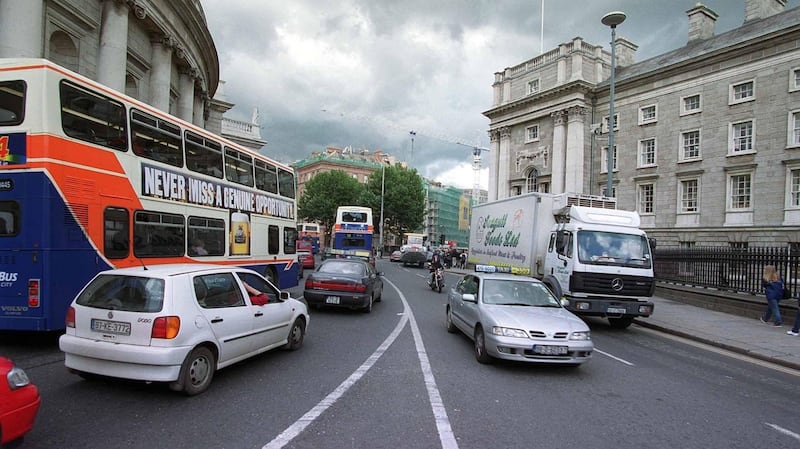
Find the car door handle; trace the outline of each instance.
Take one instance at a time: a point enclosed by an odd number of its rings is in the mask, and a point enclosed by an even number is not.
[[[211,323],[216,323],[223,322],[223,318],[218,317],[211,320]]]
[[[257,317],[263,316],[264,315],[263,312],[259,312],[261,311],[257,312],[256,312],[254,316]]]

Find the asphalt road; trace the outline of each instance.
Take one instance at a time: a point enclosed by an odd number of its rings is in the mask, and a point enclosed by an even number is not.
[[[38,386],[44,400],[35,427],[26,437],[22,448],[394,448],[800,448],[800,425],[796,412],[800,397],[800,379],[795,375],[686,344],[635,325],[624,331],[611,329],[604,320],[589,320],[597,350],[591,361],[577,369],[500,362],[487,366],[476,363],[468,337],[447,333],[444,326],[446,294],[433,292],[425,286],[426,269],[400,267],[385,260],[378,262],[387,282],[383,300],[369,314],[334,310],[313,311],[304,347],[295,352],[274,351],[219,371],[209,391],[195,397],[178,396],[163,385],[110,380],[86,381],[65,371],[55,336],[0,334],[0,353],[16,359]],[[457,277],[448,273],[446,280],[451,286]]]

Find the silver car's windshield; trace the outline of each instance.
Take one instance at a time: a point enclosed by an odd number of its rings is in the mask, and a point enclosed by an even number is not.
[[[544,285],[537,282],[509,280],[499,280],[487,279],[482,284],[482,299],[484,304],[547,307],[561,307],[558,301],[549,291]]]

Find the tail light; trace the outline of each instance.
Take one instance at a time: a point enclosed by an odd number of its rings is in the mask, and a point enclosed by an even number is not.
[[[168,339],[173,339],[178,335],[180,328],[180,318],[177,316],[163,316],[161,317],[157,317],[154,321],[151,333],[151,338]]]
[[[364,293],[367,289],[367,285],[364,283],[341,281],[316,281],[312,279],[307,279],[305,283],[305,289],[320,289],[340,291],[355,292]]]
[[[74,307],[70,306],[67,311],[65,320],[65,324],[67,328],[74,328],[76,327],[75,320],[75,311]]]
[[[28,279],[28,307],[39,307],[40,303],[40,279]]]

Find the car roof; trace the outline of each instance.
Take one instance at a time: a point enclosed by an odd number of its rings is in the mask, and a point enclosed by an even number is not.
[[[193,273],[210,272],[223,270],[226,271],[235,271],[257,273],[248,269],[236,266],[213,264],[198,264],[169,264],[145,265],[140,266],[106,270],[98,274],[137,276],[156,277],[166,277],[184,274]]]

